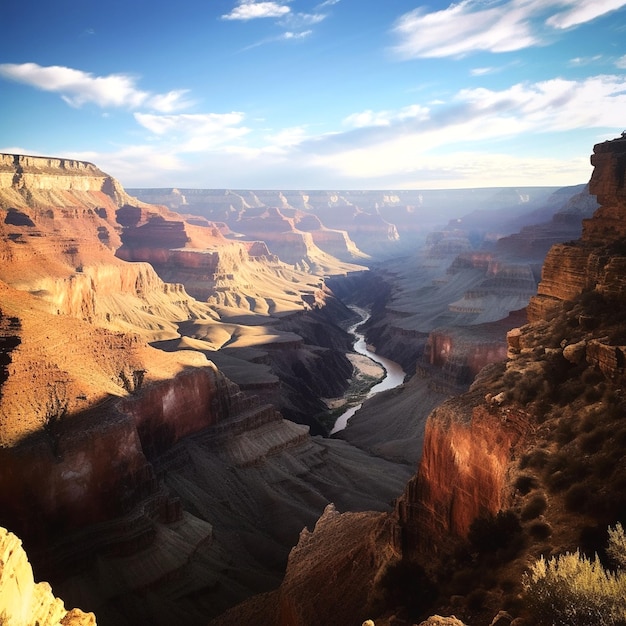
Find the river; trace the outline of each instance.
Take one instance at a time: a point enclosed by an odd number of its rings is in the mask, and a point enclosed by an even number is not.
[[[399,364],[375,353],[368,349],[364,336],[357,331],[357,327],[369,319],[369,313],[363,309],[353,306],[349,307],[363,318],[348,328],[348,332],[352,334],[355,338],[354,351],[369,358],[382,366],[385,371],[385,375],[383,379],[371,388],[363,400],[364,401],[377,393],[393,388],[403,383],[406,374]],[[348,420],[361,408],[362,403],[349,408],[338,417],[331,431],[331,435],[344,429],[347,425]]]

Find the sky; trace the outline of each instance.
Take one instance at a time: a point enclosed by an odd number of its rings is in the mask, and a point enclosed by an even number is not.
[[[257,189],[430,189],[581,184],[590,180],[593,144],[619,136],[626,127],[626,0],[463,0],[459,2],[396,0],[145,0],[22,0],[3,3],[0,23],[0,152],[63,157],[90,161],[128,187],[159,187]]]

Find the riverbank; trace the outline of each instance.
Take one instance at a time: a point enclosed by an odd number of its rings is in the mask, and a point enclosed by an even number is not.
[[[371,388],[385,377],[386,371],[382,366],[366,356],[356,353],[348,353],[346,355],[351,362],[354,368],[353,376],[349,387],[344,395],[338,398],[324,398],[322,399],[330,411],[336,412],[342,409],[346,409],[351,406],[359,403],[364,399]]]

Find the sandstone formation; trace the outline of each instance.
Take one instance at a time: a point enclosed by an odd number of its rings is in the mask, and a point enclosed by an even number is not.
[[[618,247],[625,234],[623,216],[626,204],[626,192],[624,180],[624,161],[626,153],[626,141],[622,138],[596,145],[591,159],[594,169],[589,185],[590,193],[596,196],[601,205],[592,218],[583,221],[583,232],[580,240],[553,248],[548,255],[544,264],[538,295],[529,308],[529,319],[534,320],[542,319],[552,307],[562,301],[572,300],[587,290],[594,289],[604,294],[619,297],[623,288],[619,277],[622,261]]]
[[[399,255],[414,252],[431,230],[442,227],[450,218],[481,211],[485,216],[478,227],[481,231],[493,233],[494,221],[503,223],[498,235],[516,232],[520,226],[512,224],[507,227],[513,213],[519,216],[531,213],[538,207],[558,205],[559,201],[551,196],[558,193],[557,188],[536,188],[508,189],[362,191],[304,191],[177,189],[131,189],[131,193],[146,202],[165,205],[177,211],[205,216],[213,221],[227,224],[233,232],[245,232],[246,217],[257,216],[268,209],[276,210],[289,218],[294,217],[298,220],[302,231],[311,232],[317,245],[325,251],[345,261],[363,259],[352,247],[352,241],[360,251],[375,257]],[[310,223],[311,214],[323,224],[324,228],[311,230]],[[468,219],[468,230],[478,226]],[[566,191],[564,197],[572,195]]]
[[[31,626],[35,624],[42,626],[95,626],[96,622],[94,613],[85,613],[79,609],[66,610],[63,601],[55,597],[49,584],[44,582],[35,583],[31,566],[18,538],[4,528],[0,528],[0,613],[4,626]]]

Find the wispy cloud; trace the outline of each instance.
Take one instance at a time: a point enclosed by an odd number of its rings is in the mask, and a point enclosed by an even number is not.
[[[531,84],[516,84],[505,90],[461,89],[450,102],[439,105],[407,107],[398,111],[367,112],[355,114],[347,119],[363,124],[355,129],[305,142],[298,149],[308,155],[310,162],[353,180],[408,180],[408,175],[419,177],[433,168],[438,171],[443,168],[462,185],[463,175],[475,181],[497,180],[498,176],[509,185],[513,180],[502,164],[537,160],[511,155],[507,158],[502,156],[508,151],[515,152],[515,139],[535,136],[539,146],[541,134],[583,129],[621,128],[626,102],[626,78],[622,76],[599,76],[580,81],[552,80]],[[589,167],[586,159],[577,159],[579,167]],[[552,177],[559,168],[555,161],[549,173]],[[491,174],[485,167],[496,167]],[[581,174],[580,181],[584,182],[586,176]],[[538,179],[545,179],[545,171]]]
[[[603,55],[595,55],[591,57],[576,57],[569,60],[568,64],[573,67],[580,67],[590,65],[598,62],[603,59]]]
[[[293,13],[293,12],[286,15],[287,16],[279,21],[279,25],[293,29],[299,29],[308,26],[314,25],[319,23],[326,19],[327,14],[323,13]]]
[[[228,14],[222,15],[222,19],[245,21],[258,18],[275,18],[274,24],[284,31],[279,35],[266,37],[243,48],[243,52],[272,42],[301,40],[308,37],[313,33],[312,27],[324,21],[330,14],[324,10],[341,0],[328,0],[317,5],[312,13],[292,11],[285,3],[292,0],[284,0],[280,2],[258,2],[254,0],[239,0],[239,4]]]
[[[625,0],[569,0],[568,2],[558,3],[566,6],[565,9],[556,13],[547,19],[546,23],[550,26],[557,29],[566,29],[586,23],[611,11],[616,10],[626,5]],[[559,6],[555,3],[555,9]]]
[[[103,108],[114,107],[122,107],[131,109],[146,108],[166,113],[187,107],[192,103],[185,99],[188,90],[174,90],[161,95],[137,89],[135,77],[123,74],[113,74],[106,76],[98,76],[72,68],[61,66],[41,66],[35,63],[25,63],[23,64],[0,64],[0,77],[25,84],[41,90],[60,94],[63,100],[73,107],[80,107],[89,103],[95,104]]]
[[[626,69],[626,55],[624,55],[616,60],[615,65],[620,69]]]
[[[222,19],[229,20],[236,20],[247,21],[252,19],[265,18],[276,18],[281,17],[291,12],[290,7],[280,3],[271,1],[267,2],[256,2],[253,0],[242,0],[229,14],[222,15]]]
[[[496,70],[492,67],[477,67],[479,68],[474,68],[470,70],[470,74],[473,76],[481,76],[489,74],[494,72]]]
[[[626,5],[626,0],[494,0],[487,2],[480,0],[461,0],[445,9],[432,12],[419,8],[402,15],[396,22],[393,31],[399,41],[394,50],[400,58],[439,57],[461,56],[478,51],[487,51],[495,53],[509,52],[543,44],[556,35],[556,31],[581,25]]]
[[[309,30],[298,32],[287,31],[279,38],[286,40],[298,39],[302,39],[310,36],[313,31],[309,29]]]
[[[376,112],[368,110],[350,115],[343,120],[343,125],[355,128],[374,127],[388,127],[396,123],[408,120],[426,120],[429,114],[429,108],[416,104],[394,111],[385,110]]]
[[[214,149],[249,133],[250,129],[241,125],[245,116],[240,111],[222,114],[213,113],[199,114],[157,115],[153,114],[134,113],[135,121],[155,135],[165,138],[173,145],[178,152],[195,152]]]

